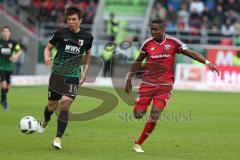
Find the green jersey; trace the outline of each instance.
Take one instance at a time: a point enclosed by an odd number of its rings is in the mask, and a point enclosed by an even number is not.
[[[70,77],[80,77],[81,71],[82,61],[84,53],[92,47],[93,37],[90,33],[82,29],[77,33],[74,33],[69,30],[69,28],[63,28],[54,33],[49,42],[50,43],[56,47],[57,51],[56,55],[54,58],[52,70],[52,74],[53,73]]]
[[[12,71],[13,69],[13,62],[9,59],[14,53],[19,51],[20,49],[20,45],[14,40],[10,39],[6,41],[7,40],[0,39],[0,70],[8,71]]]

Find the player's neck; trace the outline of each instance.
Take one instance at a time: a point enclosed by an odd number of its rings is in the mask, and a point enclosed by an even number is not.
[[[72,30],[69,30],[74,33],[78,33],[81,29],[80,27]]]
[[[165,33],[163,36],[153,39],[158,43],[159,43],[163,42],[165,38]]]

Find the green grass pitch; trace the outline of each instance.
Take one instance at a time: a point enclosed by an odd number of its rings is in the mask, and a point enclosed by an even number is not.
[[[161,119],[158,123],[154,131],[144,144],[145,153],[136,153],[132,152],[131,148],[134,142],[141,132],[145,124],[145,120],[135,121],[131,118],[132,107],[127,105],[120,99],[117,108],[107,114],[89,121],[70,122],[63,139],[61,152],[50,147],[56,132],[56,116],[54,115],[45,133],[41,134],[35,133],[31,135],[26,135],[20,132],[19,127],[19,119],[24,116],[29,115],[33,116],[39,120],[43,117],[43,109],[47,101],[47,87],[13,87],[9,94],[10,111],[5,112],[1,107],[0,114],[0,160],[35,160],[40,159],[63,160],[67,159],[86,160],[121,160],[147,160],[161,159],[168,160],[221,160],[240,159],[240,116],[239,93],[192,92],[188,91],[174,91],[171,99]],[[84,97],[78,97],[71,109],[75,112],[85,112],[95,107],[100,101],[92,98]],[[100,89],[116,95],[116,92],[110,88],[100,88]],[[126,118],[126,112],[129,116]]]

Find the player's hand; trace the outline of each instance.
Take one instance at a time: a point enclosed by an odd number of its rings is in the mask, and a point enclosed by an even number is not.
[[[208,65],[213,73],[214,71],[217,72],[218,76],[220,76],[220,72],[214,64],[210,62]]]
[[[10,61],[15,62],[17,61],[18,57],[16,55],[12,55],[9,59]]]
[[[132,85],[131,80],[127,80],[125,87],[125,92],[128,94],[130,94],[132,90]]]
[[[45,65],[50,69],[52,67],[53,63],[52,62],[52,58],[50,57],[44,57]]]
[[[86,76],[84,75],[82,75],[80,79],[79,83],[80,87],[86,80]]]

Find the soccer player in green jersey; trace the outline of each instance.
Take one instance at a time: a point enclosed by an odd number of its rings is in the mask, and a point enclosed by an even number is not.
[[[1,105],[3,106],[5,110],[9,110],[9,106],[7,102],[7,95],[10,88],[12,71],[13,71],[13,63],[17,61],[21,54],[21,49],[19,44],[14,40],[10,38],[11,32],[11,28],[8,26],[4,26],[2,27],[1,28],[0,50],[0,76],[1,96]]]
[[[68,123],[68,115],[70,106],[74,100],[77,93],[78,86],[84,83],[90,62],[90,57],[93,38],[92,34],[91,34],[80,27],[82,20],[83,11],[77,7],[71,6],[66,9],[66,19],[68,27],[61,29],[54,33],[46,47],[44,51],[44,57],[45,63],[52,71],[49,82],[48,93],[48,104],[45,108],[44,113],[44,119],[39,125],[38,132],[43,133],[49,121],[51,116],[54,112],[59,104],[60,112],[58,116],[57,125],[57,132],[53,142],[52,146],[57,149],[61,149],[61,140]],[[57,49],[57,53],[53,61],[50,55],[51,50],[55,47]],[[81,65],[83,65],[83,70],[81,73]]]

